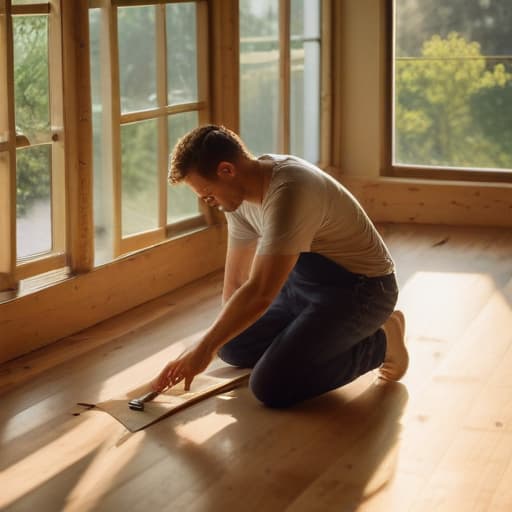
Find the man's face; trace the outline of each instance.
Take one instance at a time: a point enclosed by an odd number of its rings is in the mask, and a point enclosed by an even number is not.
[[[195,171],[190,171],[183,181],[195,192],[197,196],[205,202],[208,206],[215,207],[222,211],[235,211],[240,205],[243,200],[243,193],[239,186],[236,177],[236,171],[230,163],[224,166],[221,164],[218,172],[213,179],[206,178],[200,175]]]

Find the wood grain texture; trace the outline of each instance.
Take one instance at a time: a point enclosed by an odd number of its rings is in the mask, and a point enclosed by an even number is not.
[[[0,347],[0,361],[4,362],[111,317],[222,268],[224,262],[226,239],[225,229],[217,225],[184,237],[171,240],[95,269],[87,274],[77,275],[63,282],[28,295],[0,304],[0,330],[2,334],[2,343]]]
[[[457,182],[396,178],[358,178],[342,174],[338,169],[332,168],[328,170],[356,196],[372,219],[377,222],[405,222],[431,224],[490,226],[512,227],[512,184],[504,184]]]
[[[401,291],[398,305],[406,314],[411,367],[402,384],[378,384],[371,373],[338,390],[288,410],[271,410],[260,405],[245,387],[210,398],[133,435],[105,414],[74,407],[78,396],[102,401],[148,381],[171,359],[196,340],[220,310],[221,273],[167,295],[35,353],[0,366],[2,456],[0,460],[2,491],[0,507],[14,512],[36,506],[44,510],[86,511],[151,510],[221,511],[225,510],[403,512],[407,511],[452,512],[482,511],[507,512],[512,508],[512,404],[510,400],[512,381],[512,234],[509,229],[387,224],[378,226],[395,259]]]

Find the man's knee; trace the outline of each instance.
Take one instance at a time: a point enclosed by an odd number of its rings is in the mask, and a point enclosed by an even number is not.
[[[272,408],[277,408],[281,409],[290,407],[299,401],[290,387],[284,382],[277,382],[276,379],[268,378],[263,377],[260,373],[256,372],[251,375],[249,383],[249,386],[254,396],[266,406]]]
[[[233,366],[244,368],[250,368],[255,364],[248,360],[247,355],[243,351],[229,343],[227,343],[220,348],[217,353],[218,357],[223,361]]]

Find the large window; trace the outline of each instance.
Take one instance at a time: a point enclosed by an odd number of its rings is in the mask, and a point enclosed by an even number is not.
[[[291,153],[316,163],[320,160],[320,116],[321,0],[240,0],[240,134],[254,153],[278,152]]]
[[[512,169],[512,10],[510,0],[394,0],[394,63],[393,165],[407,168],[418,167],[494,170],[505,173]]]
[[[94,150],[95,262],[101,264],[119,255],[157,243],[176,233],[206,225],[204,210],[193,193],[184,185],[170,187],[167,182],[168,155],[177,140],[189,130],[209,120],[207,41],[207,2],[201,1],[180,2],[130,6],[131,2],[117,2],[98,8],[91,2],[90,15],[91,74]]]
[[[15,285],[18,280],[43,272],[65,266],[66,262],[66,212],[65,203],[62,88],[61,21],[58,2],[32,2],[25,0],[0,3],[0,241],[0,289]]]

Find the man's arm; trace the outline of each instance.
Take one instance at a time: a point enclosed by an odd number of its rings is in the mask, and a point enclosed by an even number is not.
[[[260,318],[277,296],[298,259],[299,254],[292,255],[257,255],[254,259],[250,275],[246,282],[236,290],[227,302],[214,323],[204,335],[201,345],[215,353],[222,345],[242,332]]]
[[[152,383],[152,389],[160,391],[169,385],[174,385],[183,380],[187,391],[195,375],[203,371],[221,346],[242,332],[262,316],[278,294],[298,259],[299,253],[292,255],[257,255],[254,259],[249,278],[231,296],[224,306],[214,323],[207,331],[198,345],[189,353],[169,363]]]
[[[234,292],[248,280],[256,249],[257,243],[257,239],[242,245],[233,246],[229,245],[227,250],[222,300],[224,305],[230,299]]]

